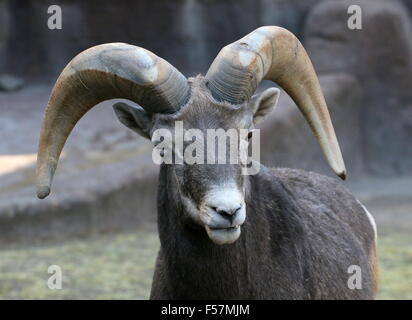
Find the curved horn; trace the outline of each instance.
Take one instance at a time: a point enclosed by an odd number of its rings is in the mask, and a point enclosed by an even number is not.
[[[190,90],[186,78],[169,63],[145,49],[122,43],[110,43],[93,47],[77,55],[64,69],[57,80],[51,94],[43,119],[38,152],[37,167],[37,194],[39,198],[44,198],[49,194],[52,180],[61,151],[69,134],[81,117],[95,105],[107,99],[122,98],[131,100],[142,106],[148,113],[169,112],[175,112],[189,100]]]
[[[290,32],[283,28],[272,26],[265,26],[257,29],[243,38],[223,48],[213,62],[206,76],[209,81],[208,87],[215,99],[236,104],[249,100],[260,82],[264,79],[276,82],[291,96],[305,117],[318,141],[330,165],[336,174],[344,180],[346,176],[346,171],[340,149],[320,85],[310,59],[300,41]]]

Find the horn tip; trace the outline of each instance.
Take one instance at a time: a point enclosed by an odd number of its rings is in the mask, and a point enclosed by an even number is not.
[[[50,193],[50,187],[48,186],[39,186],[37,190],[37,196],[39,199],[43,199],[47,197]]]
[[[347,178],[347,174],[346,170],[342,170],[344,171],[337,172],[338,178],[339,176],[342,180],[346,180]]]

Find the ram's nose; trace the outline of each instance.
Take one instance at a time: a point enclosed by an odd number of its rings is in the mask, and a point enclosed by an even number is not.
[[[234,223],[233,222],[242,208],[242,204],[239,203],[231,206],[224,205],[216,206],[216,204],[210,205],[207,206],[215,213],[219,215],[225,219],[229,220],[232,225]]]
[[[207,195],[204,203],[207,208],[207,216],[205,222],[208,225],[213,228],[225,228],[239,226],[244,223],[246,216],[246,207],[243,195],[235,185],[224,185],[226,186],[213,188]]]
[[[209,217],[208,221],[205,225],[206,232],[211,240],[217,244],[227,244],[232,243],[238,239],[240,235],[241,231],[241,226],[244,222],[246,217],[246,212],[245,205],[241,203],[237,202],[236,204],[232,203],[229,207],[227,201],[226,203],[218,206],[214,203],[214,204],[208,206]]]
[[[242,225],[245,221],[246,217],[246,212],[245,205],[237,203],[237,205],[229,207],[225,206],[217,206],[214,204],[208,206],[208,214],[204,218],[203,222],[211,228],[214,229],[224,229],[234,227],[238,227]]]

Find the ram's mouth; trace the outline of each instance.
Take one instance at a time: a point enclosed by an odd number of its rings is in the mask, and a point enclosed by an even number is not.
[[[235,242],[239,237],[241,232],[240,227],[241,226],[236,226],[224,228],[214,228],[206,225],[205,228],[208,235],[211,240],[215,243],[220,245],[225,244],[229,244]]]
[[[228,230],[226,231],[234,230],[240,227],[241,226],[236,226],[224,228],[220,228],[207,226],[207,228],[208,228],[213,231],[220,230]]]

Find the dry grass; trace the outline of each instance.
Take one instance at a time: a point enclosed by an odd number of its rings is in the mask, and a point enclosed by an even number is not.
[[[155,258],[159,244],[156,232],[152,231],[139,231],[131,234],[105,235],[90,239],[74,240],[58,245],[52,244],[27,247],[17,247],[0,251],[0,297],[4,299],[147,299],[149,296]],[[406,235],[394,237],[385,236],[380,238],[378,251],[381,271],[381,281],[378,299],[412,299],[412,243]],[[47,270],[48,266],[53,264],[61,266],[63,273],[63,290],[50,290],[47,286],[48,275]]]
[[[147,299],[149,296],[155,259],[159,244],[157,234],[153,232],[140,231],[132,234],[101,236],[93,239],[70,241],[61,245],[45,245],[28,248],[17,248],[0,251],[0,297],[6,299]],[[51,290],[46,286],[49,275],[47,271],[49,265],[58,265],[62,268],[63,278],[62,290]]]
[[[377,299],[412,299],[412,237],[408,234],[403,236],[391,237],[387,236],[379,239],[378,250],[378,255],[380,266],[380,287]]]

